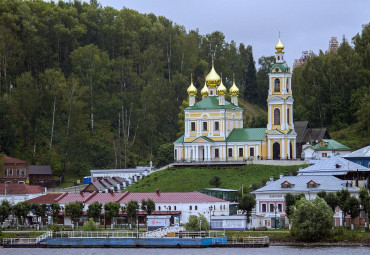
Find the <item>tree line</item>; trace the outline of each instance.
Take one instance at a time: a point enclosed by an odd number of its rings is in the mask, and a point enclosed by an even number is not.
[[[209,72],[212,56],[214,56],[216,69],[222,72],[225,85],[230,88],[234,72],[243,99],[265,106],[265,88],[262,94],[257,89],[258,79],[252,52],[252,46],[225,41],[224,35],[218,31],[202,36],[198,30],[186,31],[185,27],[176,24],[164,17],[151,14],[141,14],[136,11],[125,8],[118,10],[111,7],[103,7],[95,0],[88,3],[77,0],[68,2],[20,1],[0,0],[0,152],[26,160],[33,164],[50,164],[55,175],[61,176],[70,173],[74,175],[86,175],[91,168],[124,168],[147,163],[156,157],[159,145],[174,141],[181,129],[176,118],[179,108],[187,96],[186,89],[190,82],[189,74],[193,73],[195,85],[199,88],[204,84],[205,75]]]

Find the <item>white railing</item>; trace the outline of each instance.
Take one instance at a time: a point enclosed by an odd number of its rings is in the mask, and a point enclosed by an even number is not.
[[[140,237],[157,238],[161,238],[167,236],[168,233],[179,233],[177,232],[182,231],[185,229],[181,226],[182,227],[176,227],[173,226],[169,227],[165,227],[143,233],[140,234]]]
[[[112,238],[135,238],[138,236],[138,232],[120,231],[62,231],[58,232],[54,232],[52,237],[61,238]]]
[[[4,238],[3,241],[3,245],[35,245],[37,242],[37,238]]]
[[[243,237],[243,244],[254,245],[260,245],[269,244],[269,237],[265,236],[263,237]]]
[[[40,236],[36,238],[36,243],[39,243],[49,237],[52,237],[53,235],[53,231],[48,231],[46,232]]]

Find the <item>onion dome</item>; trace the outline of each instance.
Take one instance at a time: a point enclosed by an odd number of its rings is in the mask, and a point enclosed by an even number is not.
[[[277,53],[283,53],[284,47],[285,46],[281,43],[280,36],[279,34],[279,40],[275,47]]]
[[[214,68],[214,61],[212,56],[212,68],[210,72],[206,77],[206,83],[209,87],[213,87],[213,88],[218,86],[221,82],[221,78],[220,77],[217,73]]]
[[[218,95],[219,95],[221,96],[226,94],[227,92],[227,88],[223,85],[222,80],[221,78],[221,82],[217,89],[217,91]]]
[[[197,92],[197,90],[195,86],[193,84],[192,74],[191,77],[191,83],[187,90],[187,92],[189,95],[190,96],[195,96]]]
[[[233,84],[231,88],[229,89],[229,93],[230,92],[232,96],[237,96],[239,94],[239,90],[236,85],[235,83],[235,79],[233,76]]]
[[[206,82],[205,82],[204,86],[201,91],[201,94],[203,98],[209,97],[208,96],[209,93],[208,88]]]

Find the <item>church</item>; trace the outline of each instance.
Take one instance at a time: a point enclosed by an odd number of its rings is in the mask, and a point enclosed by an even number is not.
[[[275,47],[276,51],[276,62],[272,67],[269,74],[269,86],[267,103],[268,107],[268,122],[267,127],[257,128],[243,128],[243,109],[238,106],[238,100],[239,90],[234,81],[229,90],[231,97],[231,103],[225,100],[227,89],[224,85],[221,78],[216,71],[212,59],[212,69],[206,77],[204,86],[201,90],[202,101],[196,102],[197,90],[192,81],[187,90],[189,97],[189,107],[184,109],[185,121],[185,133],[174,142],[174,162],[207,162],[228,161],[233,162],[237,161],[269,159],[296,159],[296,139],[297,135],[294,129],[293,118],[293,102],[291,78],[292,74],[284,59],[284,47],[280,39]]]

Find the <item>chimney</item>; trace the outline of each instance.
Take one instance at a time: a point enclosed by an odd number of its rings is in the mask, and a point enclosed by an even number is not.
[[[284,177],[284,176],[281,172],[280,177],[280,179]]]
[[[156,193],[159,197],[160,193],[160,192],[158,188],[156,189]]]
[[[270,176],[270,181],[274,181],[274,177],[272,176]]]

